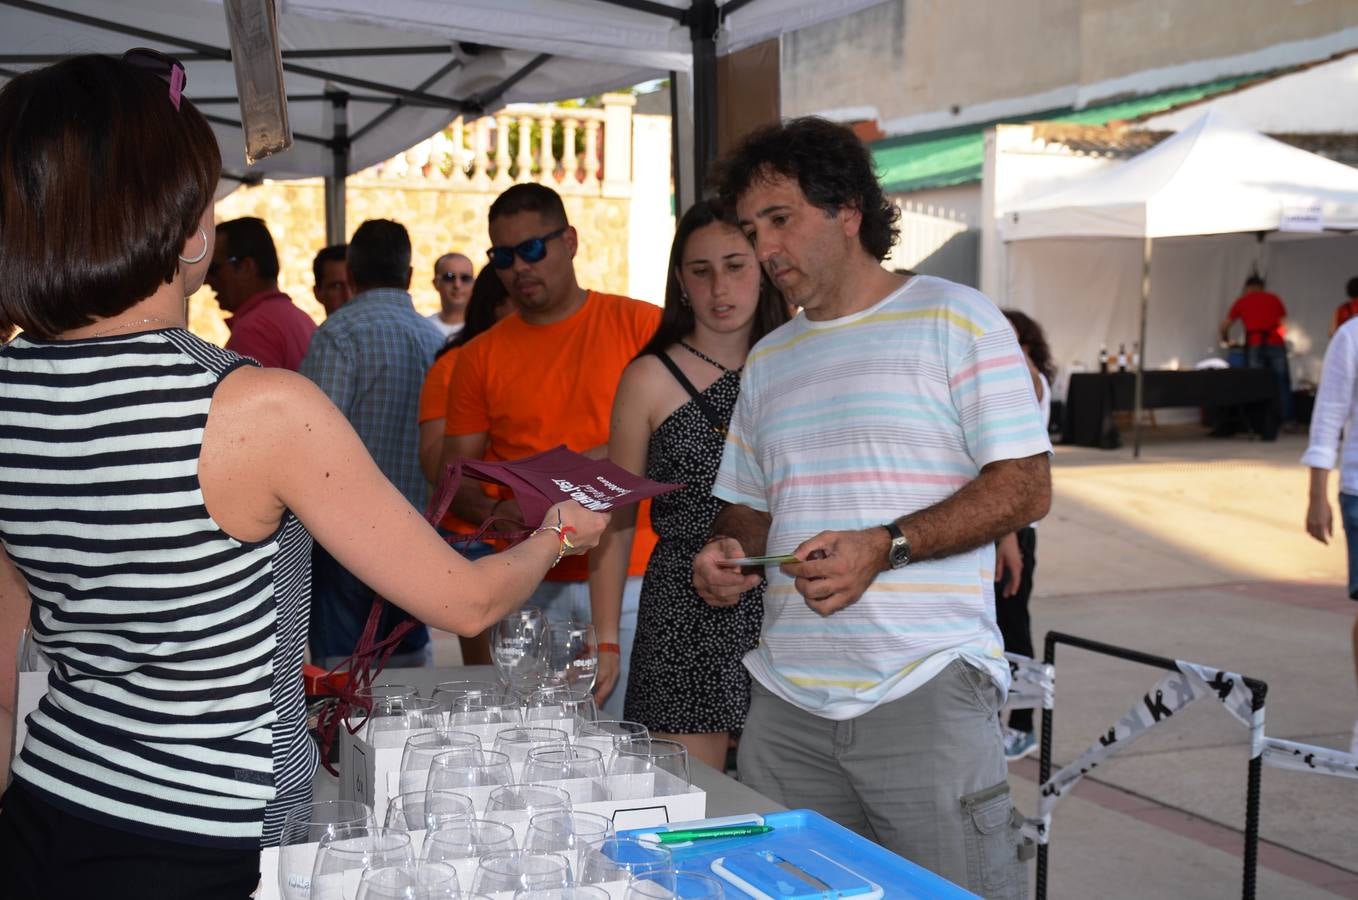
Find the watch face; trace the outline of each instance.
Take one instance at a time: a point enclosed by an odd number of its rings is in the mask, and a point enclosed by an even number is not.
[[[898,568],[907,564],[910,559],[910,548],[908,542],[901,538],[893,540],[889,555],[890,565],[894,568]]]

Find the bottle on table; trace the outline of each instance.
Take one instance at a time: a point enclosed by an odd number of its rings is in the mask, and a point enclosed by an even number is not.
[[[1099,371],[1102,374],[1107,374],[1108,370],[1109,358],[1106,345],[1102,344],[1098,355]]]
[[[1117,356],[1117,370],[1120,372],[1127,372],[1128,357],[1126,352],[1125,343],[1120,343]]]
[[[1140,370],[1141,362],[1139,351],[1139,342],[1134,342],[1131,357],[1131,364],[1133,371]]]

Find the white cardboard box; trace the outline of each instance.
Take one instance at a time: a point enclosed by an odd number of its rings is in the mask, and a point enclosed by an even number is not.
[[[279,852],[277,848],[264,848],[261,853],[261,880],[258,892],[254,896],[254,900],[297,900],[308,895],[310,872],[298,876],[294,882],[300,886],[303,878],[307,887],[301,888],[294,894],[284,897],[280,889],[278,876]],[[475,868],[475,860],[467,860],[455,866],[461,892],[465,895],[470,895]],[[611,900],[623,900],[627,885],[624,880],[597,885],[607,891]],[[411,832],[413,842],[417,848],[423,843],[424,831]],[[502,892],[490,896],[512,900],[513,892]],[[308,845],[311,852],[308,856],[313,856],[318,845]]]
[[[619,830],[665,824],[671,822],[703,819],[706,814],[706,794],[700,787],[685,786],[677,780],[661,785],[664,796],[654,796],[656,785],[647,780],[650,776],[610,776],[605,779],[609,799],[575,800],[584,785],[564,782],[560,785],[573,795],[573,809],[608,816]],[[352,734],[342,726],[339,730],[339,798],[369,803],[379,823],[385,819],[387,805],[399,791],[400,766],[404,740],[402,733],[384,733],[377,747],[369,743],[362,729]],[[520,725],[495,725],[476,728],[457,729],[477,733],[487,748],[493,745],[495,733]],[[491,787],[459,791],[471,796],[479,811],[483,809]],[[569,723],[543,722],[543,727],[558,727]],[[662,778],[671,777],[659,772]]]

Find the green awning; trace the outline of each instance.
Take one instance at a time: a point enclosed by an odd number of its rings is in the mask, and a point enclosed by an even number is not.
[[[899,193],[971,183],[981,180],[984,155],[984,131],[998,124],[1038,121],[1050,121],[1074,124],[1098,125],[1164,111],[1176,106],[1222,93],[1262,76],[1256,73],[1091,106],[1078,110],[1068,107],[976,124],[876,141],[868,145],[884,188],[889,193]]]

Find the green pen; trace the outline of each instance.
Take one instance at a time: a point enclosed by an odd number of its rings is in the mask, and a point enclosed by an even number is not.
[[[773,826],[765,825],[747,825],[743,826],[719,826],[706,828],[660,832],[656,834],[658,841],[662,844],[668,844],[699,840],[750,836],[766,834],[774,830]]]

